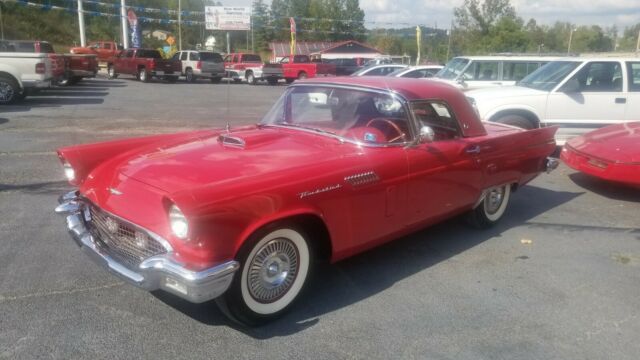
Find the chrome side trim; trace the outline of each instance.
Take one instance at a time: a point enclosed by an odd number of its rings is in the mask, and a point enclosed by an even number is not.
[[[374,171],[366,172],[345,177],[344,180],[353,186],[359,186],[372,183],[378,182],[380,179],[378,175]]]

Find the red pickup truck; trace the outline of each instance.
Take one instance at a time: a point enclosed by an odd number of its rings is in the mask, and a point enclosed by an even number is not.
[[[116,56],[123,50],[122,46],[113,41],[95,41],[97,42],[92,42],[86,47],[75,47],[70,49],[70,53],[75,54],[96,55],[99,61],[105,61]]]
[[[176,82],[182,71],[181,61],[176,59],[163,59],[159,51],[154,49],[129,49],[123,51],[117,56],[107,61],[108,76],[111,80],[121,74],[135,75],[138,80],[144,82],[148,82],[152,77],[161,78],[170,82]]]
[[[95,77],[99,69],[98,61],[96,55],[72,54],[64,54],[63,56],[65,63],[65,73],[63,79],[58,84],[63,86],[68,85],[72,85],[77,83],[84,78],[91,78]]]
[[[263,62],[259,54],[243,53],[229,53],[224,59],[226,77],[230,78],[237,82],[241,82],[244,78],[249,84],[254,84],[259,80],[264,80],[263,75]]]
[[[312,78],[319,76],[336,76],[336,66],[333,64],[329,64],[318,62],[312,62],[308,55],[290,55],[282,59],[279,63],[271,64],[265,64],[263,68],[263,77],[272,85],[276,84],[279,79],[285,79],[288,84],[298,79]]]

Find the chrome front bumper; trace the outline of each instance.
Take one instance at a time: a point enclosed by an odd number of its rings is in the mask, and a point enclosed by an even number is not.
[[[55,208],[56,213],[65,215],[67,227],[72,238],[93,261],[124,280],[144,290],[151,291],[160,289],[172,293],[193,303],[201,303],[215,298],[223,294],[231,284],[235,272],[239,267],[238,261],[230,261],[196,271],[187,268],[181,263],[174,259],[171,252],[163,255],[153,256],[142,261],[136,269],[131,269],[119,262],[104,249],[89,230],[83,214],[87,204],[77,197],[77,192],[71,192],[58,198],[60,205]]]
[[[548,173],[550,173],[557,168],[559,164],[559,160],[557,158],[547,157],[545,164],[545,168],[544,170]]]

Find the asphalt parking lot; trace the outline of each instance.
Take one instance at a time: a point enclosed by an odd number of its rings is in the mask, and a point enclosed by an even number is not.
[[[76,86],[44,91],[18,105],[0,107],[0,345],[0,358],[113,358],[384,359],[638,359],[640,345],[640,192],[590,179],[563,166],[549,175],[544,174],[514,194],[504,219],[498,226],[486,231],[474,230],[456,218],[324,269],[301,302],[280,321],[254,330],[232,326],[211,302],[195,306],[165,294],[150,294],[129,286],[95,266],[68,237],[63,220],[52,212],[58,195],[68,189],[55,154],[56,147],[123,137],[257,122],[286,87],[282,86],[233,84],[139,83],[131,78],[86,80]]]

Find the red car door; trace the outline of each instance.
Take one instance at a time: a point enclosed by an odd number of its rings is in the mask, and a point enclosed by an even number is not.
[[[484,180],[477,156],[478,145],[464,138],[456,120],[445,103],[434,101],[425,101],[412,104],[414,115],[419,122],[419,126],[429,126],[435,133],[434,141],[417,145],[406,149],[408,164],[408,204],[407,225],[434,222],[467,207],[474,204],[480,196],[484,186]]]

